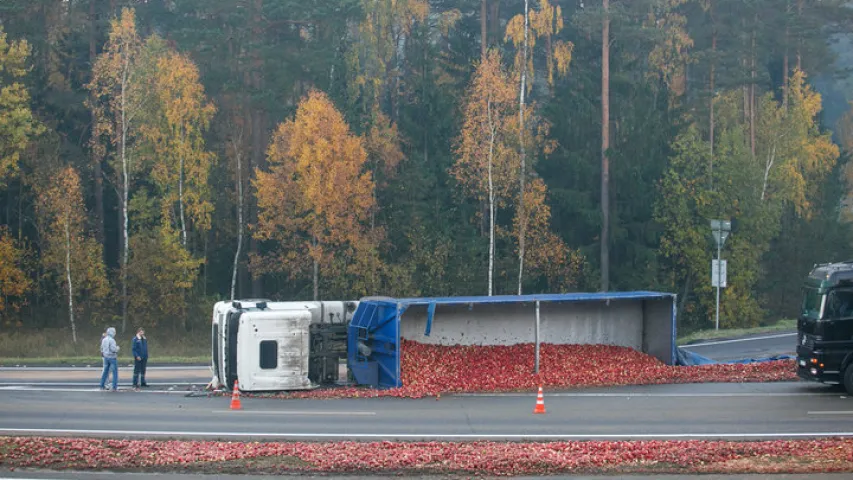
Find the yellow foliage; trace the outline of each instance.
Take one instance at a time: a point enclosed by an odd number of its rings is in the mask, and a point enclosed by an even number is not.
[[[25,85],[18,81],[28,72],[27,59],[30,53],[30,47],[25,40],[9,42],[0,24],[0,190],[5,186],[10,178],[16,174],[21,153],[28,145],[32,137],[41,133],[44,129],[34,118],[29,105],[30,97]]]
[[[502,66],[499,52],[490,50],[475,72],[463,109],[463,123],[456,147],[457,161],[450,171],[466,192],[471,196],[480,200],[489,199],[489,170],[491,170],[494,197],[498,208],[511,198],[514,185],[514,169],[517,152],[513,142],[516,111],[515,88],[508,72]]]
[[[36,205],[39,221],[40,236],[43,241],[41,260],[45,268],[62,288],[67,290],[69,286],[67,281],[66,268],[70,269],[74,297],[78,299],[84,298],[103,299],[108,293],[109,288],[103,259],[103,247],[86,228],[86,212],[80,178],[74,167],[69,166],[50,176],[47,184],[38,188],[38,201]]]
[[[87,87],[91,95],[86,104],[92,111],[94,118],[90,145],[95,155],[103,159],[107,154],[109,146],[118,149],[117,155],[125,154],[120,149],[130,142],[132,131],[130,126],[136,119],[139,107],[145,99],[145,93],[140,81],[137,77],[137,65],[142,48],[142,42],[137,32],[136,25],[135,10],[124,8],[119,18],[112,19],[110,23],[111,27],[105,50],[97,59],[93,67],[92,78]]]
[[[206,98],[196,65],[185,55],[170,51],[157,60],[153,84],[154,93],[158,101],[154,121],[142,128],[144,136],[153,146],[155,162],[151,173],[163,192],[161,203],[163,222],[184,231],[188,228],[182,216],[185,211],[195,228],[202,232],[209,230],[213,206],[209,199],[208,177],[214,155],[205,150],[204,133],[217,109]]]
[[[529,15],[529,29],[527,37],[527,65],[522,66],[524,55],[523,48],[525,36],[524,14],[518,14],[508,21],[505,32],[505,41],[509,41],[516,47],[515,68],[518,75],[523,67],[527,70],[529,88],[532,88],[533,70],[533,53],[538,38],[544,38],[549,49],[546,58],[549,85],[553,86],[555,66],[560,76],[568,73],[572,57],[574,45],[570,42],[558,41],[551,44],[552,37],[560,33],[564,26],[561,7],[552,5],[548,0],[541,0],[539,10],[530,10]]]
[[[662,41],[656,43],[648,57],[651,68],[648,73],[650,77],[662,80],[673,96],[679,96],[683,94],[686,86],[685,68],[690,61],[688,50],[693,47],[694,42],[687,32],[687,18],[673,10],[685,0],[670,0],[656,12],[650,12],[645,23],[645,27],[662,32]]]
[[[344,260],[348,270],[359,279],[373,278],[378,267],[378,244],[382,233],[380,229],[370,229],[370,222],[375,209],[374,184],[371,173],[366,171],[367,154],[364,139],[351,133],[343,117],[324,93],[312,90],[300,104],[294,117],[279,125],[267,152],[269,171],[256,170],[254,185],[257,191],[258,217],[255,233],[256,237],[265,240],[274,240],[278,243],[274,264],[255,264],[264,271],[288,271],[292,277],[304,275],[312,260],[328,274],[341,274],[330,269],[336,260]],[[372,290],[362,285],[354,291],[364,293]]]

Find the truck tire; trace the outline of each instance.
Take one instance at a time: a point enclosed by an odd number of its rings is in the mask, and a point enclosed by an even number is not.
[[[853,395],[853,362],[844,370],[843,380],[843,384],[844,388],[849,395]]]

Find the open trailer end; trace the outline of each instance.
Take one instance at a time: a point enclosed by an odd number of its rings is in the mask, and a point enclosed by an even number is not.
[[[221,301],[214,304],[211,333],[212,375],[211,388],[233,388],[234,383],[239,377],[239,388],[244,391],[304,390],[339,382],[339,365],[347,356],[347,326],[358,305],[356,301],[294,302],[276,302],[256,300]]]

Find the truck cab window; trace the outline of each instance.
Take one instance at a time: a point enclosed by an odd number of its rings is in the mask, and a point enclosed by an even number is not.
[[[259,367],[262,369],[277,369],[278,347],[278,342],[274,340],[265,340],[260,342],[260,353],[259,357],[260,363]]]
[[[822,295],[819,294],[817,288],[808,288],[804,288],[804,295],[802,309],[802,316],[811,319],[820,319]]]
[[[827,299],[826,314],[826,318],[831,319],[848,319],[853,317],[853,290],[834,290],[829,295]]]

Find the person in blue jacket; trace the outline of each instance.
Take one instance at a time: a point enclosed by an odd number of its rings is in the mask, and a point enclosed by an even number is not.
[[[140,327],[137,332],[132,341],[132,354],[134,358],[133,388],[148,387],[145,379],[148,357],[147,339],[145,335],[144,329]]]

